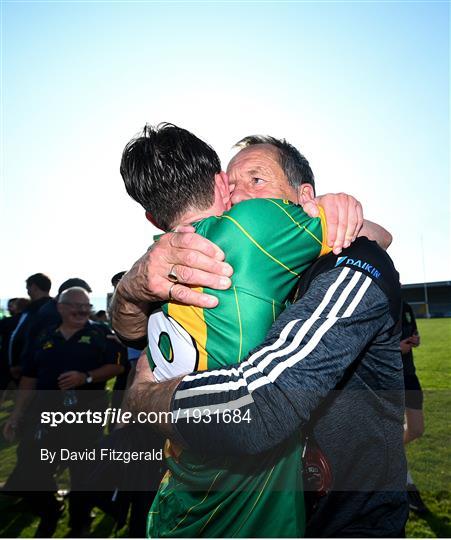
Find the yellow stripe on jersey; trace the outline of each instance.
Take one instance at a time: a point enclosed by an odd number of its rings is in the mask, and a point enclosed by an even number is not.
[[[239,352],[237,362],[241,362],[242,358],[242,341],[243,343],[242,327],[241,316],[236,287],[234,286],[233,288],[234,292],[237,310],[238,321],[239,325],[240,340],[239,345]]]
[[[200,536],[211,520],[216,513],[219,509],[220,507],[223,503],[221,502],[215,509],[211,514],[209,518],[205,524],[204,524],[199,533],[199,537]]]
[[[275,313],[275,302],[273,298],[272,303],[273,318],[273,322],[275,322],[276,318]]]
[[[204,503],[208,497],[216,481],[223,471],[219,471],[214,478],[204,497],[201,501],[190,507],[187,511],[185,515],[173,528],[169,533],[173,533],[183,522],[192,510],[198,506]]]
[[[275,467],[276,466],[273,466],[268,475],[262,488],[259,493],[250,510],[238,529],[233,533],[232,537],[236,537],[236,536],[245,524],[252,513],[254,509],[261,497],[274,471]]]
[[[320,215],[322,231],[322,247],[321,251],[319,255],[320,257],[331,252],[333,250],[327,244],[327,223],[325,215],[324,210],[320,205],[319,207]]]
[[[275,262],[284,268],[289,272],[294,275],[298,277],[299,274],[292,270],[287,266],[269,253],[240,225],[235,219],[230,216],[226,215],[223,215],[216,218],[219,219],[228,219],[234,223],[252,243],[259,249],[268,257]]]
[[[204,312],[203,308],[182,305],[170,302],[168,305],[168,315],[178,322],[191,336],[196,343],[199,356],[199,360],[197,368],[198,371],[202,371],[207,369],[207,353],[206,349],[207,335],[207,326],[205,320]],[[194,288],[195,291],[202,292],[203,288]]]
[[[293,223],[297,225],[297,227],[303,230],[308,233],[311,237],[321,245],[323,245],[323,242],[311,231],[306,227],[298,222],[281,206],[276,202],[268,198],[268,202],[270,202],[277,206],[279,208],[290,218]],[[322,229],[323,227],[323,222],[321,221]],[[320,208],[320,216],[321,214],[321,206]]]

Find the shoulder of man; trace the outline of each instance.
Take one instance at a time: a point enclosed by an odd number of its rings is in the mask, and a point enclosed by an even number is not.
[[[360,272],[368,277],[380,288],[387,298],[391,315],[395,321],[399,320],[401,312],[401,301],[399,275],[389,255],[375,242],[365,237],[360,237],[347,248],[339,255],[331,253],[317,260],[302,276],[296,297],[300,299],[307,290],[314,279],[320,274],[334,270],[338,272],[346,268]]]
[[[28,311],[31,315],[39,315],[42,309],[49,303],[53,301],[53,298],[49,297],[45,297],[38,300],[31,302],[30,306],[24,311]]]
[[[55,299],[51,299],[44,303],[37,311],[32,318],[30,324],[29,337],[33,340],[40,334],[47,329],[53,329],[61,323],[61,318],[58,312]]]
[[[86,334],[92,336],[92,342],[97,345],[104,349],[106,348],[114,350],[119,350],[126,353],[126,348],[123,343],[116,340],[116,336],[107,324],[97,322],[93,321],[88,321],[88,325],[86,327]]]
[[[94,321],[89,320],[85,328],[86,333],[88,333],[100,339],[104,340],[108,336],[113,334],[109,327],[105,324]]]
[[[198,233],[208,235],[218,233],[221,231],[234,231],[241,236],[244,233],[256,234],[264,238],[283,228],[292,229],[296,229],[306,224],[311,218],[303,211],[302,207],[296,205],[287,200],[277,199],[266,199],[258,198],[243,201],[235,205],[228,211],[219,216],[210,217],[202,221],[195,225]]]
[[[285,199],[267,198],[256,198],[243,201],[235,205],[228,211],[223,214],[223,216],[228,216],[237,219],[251,215],[256,215],[261,219],[263,213],[273,215],[280,215],[286,218],[288,212],[290,216],[292,212],[300,217],[309,218],[301,207]]]
[[[58,314],[57,307],[57,300],[54,298],[49,297],[46,301],[42,303],[38,310],[38,315],[41,317],[45,317],[52,316],[56,314]]]
[[[42,348],[47,342],[52,341],[56,333],[57,333],[58,325],[51,325],[40,330],[35,337],[36,341],[34,343],[33,351]]]

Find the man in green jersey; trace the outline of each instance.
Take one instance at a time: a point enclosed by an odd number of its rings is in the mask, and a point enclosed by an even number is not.
[[[213,150],[190,133],[168,124],[158,129],[146,128],[143,134],[129,143],[124,151],[121,169],[128,193],[146,209],[147,217],[159,227],[166,230],[193,222],[196,232],[212,240],[224,250],[235,270],[232,288],[219,293],[219,307],[210,311],[169,301],[149,317],[149,355],[155,378],[162,381],[190,371],[217,368],[240,360],[263,339],[267,331],[281,311],[301,272],[320,255],[329,251],[325,243],[325,217],[309,218],[300,208],[282,199],[261,199],[249,200],[230,209],[230,189]],[[150,536],[299,536],[303,534],[304,520],[299,475],[292,473],[300,467],[300,441],[296,440],[290,447],[284,446],[253,459],[213,458],[181,451],[170,442],[166,448],[168,471],[150,513],[149,528]],[[298,193],[298,200],[305,202],[313,197],[313,176],[307,161],[299,154],[302,172],[308,181]],[[232,520],[240,508],[240,519]]]

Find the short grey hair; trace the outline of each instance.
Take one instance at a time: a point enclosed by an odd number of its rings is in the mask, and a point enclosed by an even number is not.
[[[58,303],[63,303],[68,300],[70,300],[70,297],[73,296],[73,293],[83,293],[84,296],[89,300],[89,296],[86,290],[82,287],[72,287],[67,289],[66,289],[59,295],[58,299]]]
[[[293,188],[297,189],[303,184],[310,184],[315,192],[315,182],[313,172],[307,159],[292,145],[284,139],[278,139],[274,137],[266,135],[249,135],[237,142],[234,146],[242,149],[261,144],[268,144],[274,146],[278,153],[280,166],[285,174],[289,183]]]

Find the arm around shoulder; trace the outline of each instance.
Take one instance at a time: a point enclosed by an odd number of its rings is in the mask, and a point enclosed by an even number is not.
[[[239,365],[185,377],[177,388],[172,405],[174,415],[179,419],[175,427],[182,440],[195,450],[207,447],[216,452],[238,454],[254,454],[270,449],[288,438],[309,420],[312,413],[336,386],[346,371],[381,328],[391,321],[388,298],[373,279],[359,271],[348,267],[340,267],[316,276],[302,298],[285,311],[272,328],[264,343]],[[243,420],[247,417],[250,421],[232,422],[222,421],[222,410],[241,410]],[[198,416],[207,410],[218,422],[194,422],[189,420]]]

